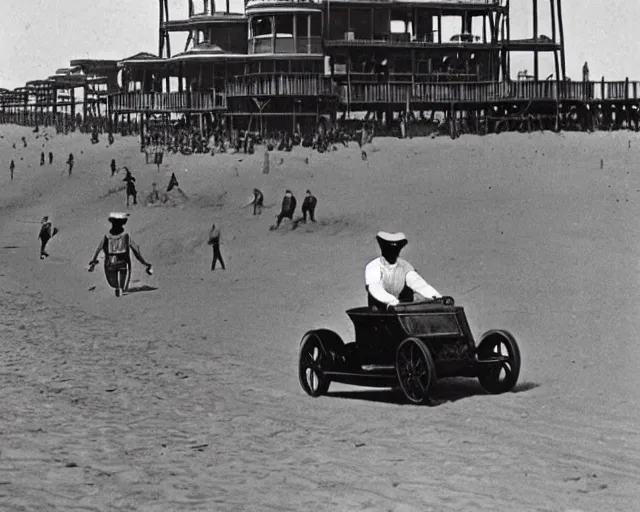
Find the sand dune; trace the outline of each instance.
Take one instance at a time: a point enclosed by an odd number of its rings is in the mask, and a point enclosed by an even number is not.
[[[168,511],[366,510],[385,511],[640,511],[640,345],[640,293],[638,288],[640,177],[636,171],[640,139],[633,133],[550,134],[374,141],[364,162],[356,145],[322,155],[297,147],[293,153],[273,153],[269,175],[261,174],[262,155],[166,156],[160,172],[146,164],[133,137],[92,146],[84,135],[39,137],[24,128],[1,126],[0,131],[1,336],[0,510],[32,511],[105,510]],[[524,363],[517,392],[488,397],[473,380],[442,380],[433,392],[442,404],[435,407],[402,406],[394,393],[333,385],[328,397],[310,399],[297,383],[298,344],[305,330],[326,326],[350,341],[355,333],[344,310],[364,303],[363,268],[378,252],[373,236],[380,229],[403,230],[411,240],[404,254],[436,288],[464,306],[476,337],[489,328],[508,328],[519,341]],[[125,208],[121,174],[110,177],[110,158],[130,168],[137,179],[140,204],[131,208],[130,232],[156,270],[151,277],[135,266],[131,293],[117,300],[99,271],[87,273],[86,266],[107,226],[107,213]],[[269,231],[286,187],[293,190],[300,204],[308,187],[319,197],[318,224]],[[173,171],[189,199],[151,207],[142,205],[153,181],[164,190]],[[209,272],[211,254],[205,238],[213,221],[221,225],[226,271]],[[48,260],[39,261],[37,235],[41,216],[50,215],[61,233],[51,241]],[[263,190],[268,208],[256,218],[245,205],[255,185]],[[54,165],[39,166],[40,150],[55,151]],[[69,179],[64,162],[71,151],[77,162]],[[8,164],[16,160],[15,180],[10,183]]]

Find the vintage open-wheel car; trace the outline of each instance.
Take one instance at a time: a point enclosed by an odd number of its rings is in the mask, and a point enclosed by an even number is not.
[[[332,382],[371,387],[400,388],[409,402],[416,404],[430,403],[429,389],[437,378],[452,377],[476,377],[487,392],[497,394],[509,391],[515,386],[519,375],[521,362],[518,344],[513,336],[505,330],[491,330],[482,335],[477,346],[470,330],[463,307],[455,306],[452,296],[439,299],[399,304],[390,310],[382,311],[369,307],[354,308],[346,312],[355,326],[355,342],[345,344],[338,334],[328,329],[316,329],[306,332],[301,341],[299,360],[299,379],[303,390],[313,398],[325,394]]]

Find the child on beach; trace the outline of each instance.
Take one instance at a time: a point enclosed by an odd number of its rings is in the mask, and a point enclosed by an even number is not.
[[[11,160],[9,168],[10,168],[10,174],[11,180],[12,182],[14,178],[14,174],[15,164],[14,160]]]

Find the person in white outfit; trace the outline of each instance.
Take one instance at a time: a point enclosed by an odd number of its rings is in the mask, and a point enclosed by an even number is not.
[[[368,304],[371,308],[386,310],[403,302],[411,302],[415,299],[412,294],[416,293],[425,298],[442,298],[441,294],[424,280],[407,261],[399,257],[400,252],[408,242],[403,232],[391,233],[380,231],[376,237],[381,250],[381,256],[368,263],[365,269],[365,283],[368,296]]]

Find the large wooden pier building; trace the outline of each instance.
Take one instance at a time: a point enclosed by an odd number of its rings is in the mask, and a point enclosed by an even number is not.
[[[334,121],[358,115],[388,124],[399,118],[445,117],[453,137],[460,132],[483,133],[508,129],[630,127],[638,128],[640,101],[638,83],[627,80],[614,82],[567,79],[566,72],[562,0],[533,0],[529,38],[512,39],[509,0],[247,0],[243,13],[221,12],[216,12],[214,0],[186,0],[184,19],[171,19],[167,0],[159,0],[158,54],[139,53],[119,61],[72,61],[70,68],[12,91],[0,90],[0,115],[3,122],[37,123],[47,119],[78,117],[78,103],[73,91],[83,88],[82,118],[108,118],[110,126],[165,122],[178,119],[205,132],[221,126],[265,133],[274,130],[307,131],[324,119]],[[534,72],[513,77],[512,57],[517,52],[531,54]],[[540,77],[540,57],[546,54],[553,58],[553,75]],[[539,27],[540,9],[550,9],[550,27]],[[444,36],[444,24],[460,27],[453,36]]]

